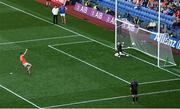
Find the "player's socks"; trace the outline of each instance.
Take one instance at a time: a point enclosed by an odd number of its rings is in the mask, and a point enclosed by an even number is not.
[[[136,102],[138,102],[138,97],[136,97]]]
[[[31,71],[29,70],[28,69],[28,74],[31,75]]]
[[[32,66],[28,66],[27,68],[30,72]]]
[[[135,104],[135,97],[133,97],[133,101]]]

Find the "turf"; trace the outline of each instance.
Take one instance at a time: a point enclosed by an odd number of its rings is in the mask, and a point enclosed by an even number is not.
[[[20,9],[46,20],[46,22],[9,7],[0,3],[0,64],[1,68],[0,73],[0,84],[4,86],[28,100],[34,103],[40,107],[47,107],[51,106],[98,99],[105,98],[109,98],[117,96],[124,96],[129,95],[129,84],[111,75],[114,75],[129,82],[134,78],[140,83],[163,80],[174,79],[178,78],[177,76],[150,65],[131,57],[125,58],[118,58],[114,57],[113,43],[114,37],[114,32],[91,24],[85,21],[80,20],[72,16],[67,16],[67,25],[59,25],[84,35],[83,37],[55,25],[48,23],[52,21],[51,10],[50,8],[40,5],[34,0],[2,0],[2,2]],[[105,108],[114,107],[163,107],[180,107],[179,100],[179,90],[174,92],[140,96],[140,101],[136,104],[131,104],[131,97],[126,97],[126,98],[86,103],[79,103],[81,104],[62,106],[63,107],[101,107]],[[0,88],[1,101],[0,106],[2,108],[22,108],[35,107],[2,88]],[[176,81],[139,85],[139,93],[145,93],[158,91],[180,89],[179,80]],[[29,50],[26,58],[33,65],[32,74],[30,77],[19,62],[19,53],[24,51],[27,47]],[[175,55],[175,59],[178,65],[167,69],[175,73],[180,75],[180,61],[179,56]],[[153,61],[152,58],[146,56],[138,52],[133,51],[126,51],[130,53],[134,52],[134,55],[146,60]],[[95,40],[99,41],[105,45],[103,45],[93,41],[84,43],[84,41],[91,41],[87,36]],[[50,48],[48,45],[52,45],[55,49]],[[64,44],[62,45],[53,46],[55,44]]]

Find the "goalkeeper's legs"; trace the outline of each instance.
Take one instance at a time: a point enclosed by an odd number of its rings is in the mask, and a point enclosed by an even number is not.
[[[126,55],[122,52],[118,52],[120,56],[124,56]]]
[[[129,55],[124,53],[121,51],[118,52],[119,56],[127,56],[128,58]]]
[[[120,57],[119,53],[117,51],[114,55],[114,56],[119,57]]]
[[[128,58],[129,55],[122,52],[123,51],[118,51],[114,54],[116,57],[127,56]]]

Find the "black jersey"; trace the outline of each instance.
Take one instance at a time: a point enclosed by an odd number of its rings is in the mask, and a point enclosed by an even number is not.
[[[132,81],[130,85],[131,90],[132,94],[137,94],[138,87],[138,83],[136,81]]]
[[[118,52],[122,52],[122,45],[120,44],[118,44],[117,47]]]

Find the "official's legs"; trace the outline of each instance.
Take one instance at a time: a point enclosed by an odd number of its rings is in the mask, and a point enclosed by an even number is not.
[[[58,15],[55,15],[55,23],[58,24]]]
[[[58,24],[58,15],[53,15],[53,22],[54,24]]]
[[[55,19],[57,25],[58,23],[58,15],[55,15]]]
[[[53,15],[53,22],[55,25],[55,15]]]
[[[136,102],[138,102],[138,96],[136,94]]]
[[[135,103],[135,97],[136,96],[132,95],[133,103]]]
[[[132,91],[131,94],[132,92],[133,103],[134,103],[138,101],[137,91]]]
[[[135,97],[135,101],[138,102],[138,95],[136,93]]]

